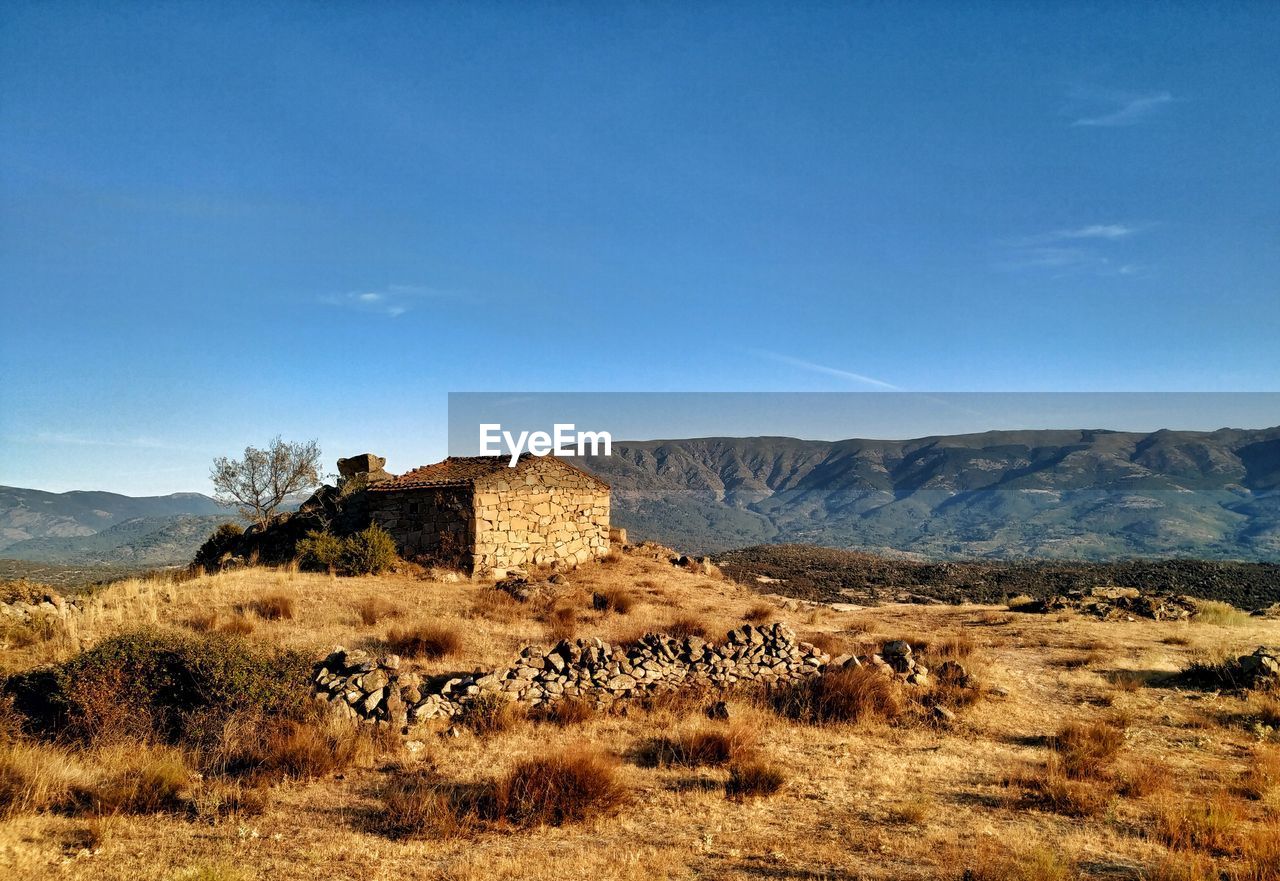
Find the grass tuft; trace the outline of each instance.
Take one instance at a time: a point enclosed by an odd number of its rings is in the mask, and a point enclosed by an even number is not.
[[[864,667],[830,670],[797,683],[792,683],[770,690],[769,701],[774,710],[785,717],[814,724],[854,723],[874,719],[893,721],[906,713],[906,702],[897,683],[877,671]]]
[[[391,629],[387,637],[388,648],[393,652],[407,658],[433,660],[460,653],[463,646],[462,639],[456,630],[433,624],[422,624],[411,627]]]
[[[630,593],[620,588],[609,588],[593,593],[592,606],[597,611],[625,615],[631,611],[635,602]]]
[[[290,620],[294,619],[294,601],[292,597],[282,594],[271,594],[254,599],[244,607],[266,621]]]
[[[765,797],[775,794],[781,790],[786,782],[786,776],[777,766],[757,758],[752,758],[733,762],[729,768],[729,775],[725,785],[725,796],[732,799],[743,799],[751,797]]]
[[[370,597],[356,604],[355,608],[363,626],[373,626],[385,619],[401,617],[402,613],[400,608],[384,597]]]

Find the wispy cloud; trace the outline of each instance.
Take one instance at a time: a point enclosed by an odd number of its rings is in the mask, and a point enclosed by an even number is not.
[[[162,450],[201,451],[202,448],[173,443],[156,438],[144,436],[129,438],[102,438],[64,432],[39,431],[31,434],[6,436],[4,440],[13,443],[28,445],[56,446],[96,447],[144,450]]]
[[[759,355],[768,359],[797,368],[883,389],[899,391],[899,387],[885,381],[865,375],[808,361],[783,354],[764,350],[753,350]]]
[[[320,302],[326,305],[383,315],[394,319],[410,311],[420,302],[425,299],[446,296],[445,292],[417,285],[390,285],[379,289],[351,291],[339,294],[328,294],[321,297]]]
[[[995,267],[1006,271],[1037,270],[1055,271],[1061,275],[1076,273],[1088,273],[1102,275],[1137,275],[1144,269],[1141,265],[1125,258],[1119,251],[1120,243],[1145,230],[1145,226],[1121,223],[1100,223],[1049,231],[1000,241],[1003,252]]]
[[[1071,126],[1086,127],[1119,127],[1136,125],[1149,119],[1162,108],[1174,101],[1173,95],[1166,91],[1144,94],[1120,93],[1074,93],[1072,97],[1075,101],[1092,105],[1093,109],[1086,112],[1076,112]]]

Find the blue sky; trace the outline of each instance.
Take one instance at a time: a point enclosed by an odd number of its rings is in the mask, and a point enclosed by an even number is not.
[[[319,438],[328,459],[372,448],[399,471],[445,454],[448,391],[1270,391],[1280,389],[1280,59],[1280,13],[1275,4],[888,4],[5,4],[0,23],[0,370],[0,483],[53,489],[100,488],[132,493],[206,490],[209,459],[273,437]]]

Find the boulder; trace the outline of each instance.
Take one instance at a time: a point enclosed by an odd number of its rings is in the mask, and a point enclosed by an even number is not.
[[[386,461],[385,457],[381,457],[371,453],[365,453],[350,457],[338,459],[337,464],[340,476],[347,479],[360,475],[383,471]]]

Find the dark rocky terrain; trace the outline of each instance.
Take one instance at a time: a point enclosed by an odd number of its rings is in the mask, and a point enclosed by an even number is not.
[[[803,545],[763,545],[730,552],[716,556],[716,562],[730,578],[764,592],[818,601],[872,603],[912,599],[936,599],[948,602],[1000,603],[1017,594],[1040,598],[1103,586],[1133,587],[1150,594],[1184,595],[1225,601],[1244,609],[1261,608],[1280,601],[1280,564],[1207,561],[1191,559],[1133,560],[1104,563],[1062,562],[921,562],[885,558],[869,554]]]

